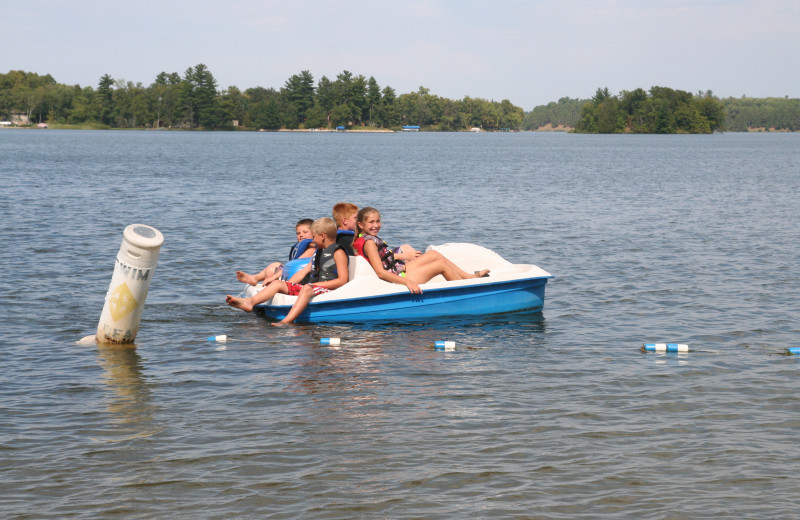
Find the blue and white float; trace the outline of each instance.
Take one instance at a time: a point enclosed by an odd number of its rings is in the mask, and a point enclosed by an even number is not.
[[[363,257],[349,257],[350,281],[339,289],[314,297],[307,308],[298,318],[297,322],[360,322],[382,320],[411,320],[450,316],[472,316],[527,311],[535,312],[543,309],[546,284],[551,274],[532,264],[512,264],[493,251],[477,245],[464,243],[452,243],[435,246],[429,246],[427,250],[436,250],[467,272],[490,269],[489,277],[454,281],[447,281],[440,275],[421,285],[422,294],[411,294],[405,286],[382,281]],[[277,294],[270,300],[254,308],[277,321],[285,317],[296,300],[295,296]],[[241,297],[251,297],[263,287],[247,285]]]
[[[665,343],[651,343],[649,344],[644,344],[642,348],[644,351],[653,352],[689,352],[689,347],[687,344]]]

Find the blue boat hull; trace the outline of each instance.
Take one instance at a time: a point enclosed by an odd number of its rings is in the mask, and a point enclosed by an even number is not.
[[[542,311],[547,277],[495,282],[478,285],[427,289],[421,295],[407,292],[321,302],[311,302],[308,307],[296,320],[302,322],[357,322],[381,320],[414,320],[450,316],[471,316],[526,311]],[[277,320],[285,318],[290,309],[291,305],[261,305],[256,307],[267,316]]]

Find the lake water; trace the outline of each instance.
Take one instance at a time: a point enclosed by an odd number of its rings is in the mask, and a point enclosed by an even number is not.
[[[0,325],[0,509],[2,518],[271,518],[790,518],[800,510],[796,481],[800,465],[800,357],[781,355],[788,346],[800,346],[800,134],[727,134],[704,136],[591,136],[560,134],[323,134],[1,130],[0,135]],[[300,325],[275,330],[265,318],[226,307],[223,296],[240,291],[235,269],[254,271],[287,255],[298,218],[327,216],[339,200],[381,209],[384,240],[420,247],[450,241],[479,243],[515,262],[534,263],[551,272],[543,313],[367,325]],[[135,222],[153,225],[166,236],[134,349],[76,345],[96,328],[125,226]],[[643,342],[689,343],[689,354],[643,354]],[[430,346],[436,340],[456,341],[456,352],[435,352]],[[341,348],[320,346],[320,337],[342,337]],[[206,341],[218,333],[233,339],[225,344]]]

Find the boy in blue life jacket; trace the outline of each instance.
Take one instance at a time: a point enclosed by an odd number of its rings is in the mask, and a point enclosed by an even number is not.
[[[313,222],[311,229],[313,238],[316,247],[316,251],[310,263],[287,281],[275,280],[250,298],[242,298],[226,295],[226,304],[250,313],[254,306],[272,299],[278,293],[287,294],[298,298],[284,319],[271,325],[278,326],[291,323],[303,312],[312,298],[317,295],[326,293],[342,286],[349,281],[348,258],[341,245],[335,242],[337,231],[336,223],[330,218],[326,217]],[[300,283],[308,274],[309,284]]]
[[[296,223],[296,230],[297,242],[290,248],[289,261],[305,258],[310,258],[315,252],[311,229],[313,223],[313,219],[302,219]],[[236,271],[237,280],[255,286],[262,280],[264,286],[275,280],[280,279],[284,272],[285,265],[279,262],[273,262],[257,274],[249,274],[242,271]]]

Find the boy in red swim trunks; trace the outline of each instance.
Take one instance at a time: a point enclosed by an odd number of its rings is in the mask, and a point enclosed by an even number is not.
[[[311,262],[291,277],[289,281],[275,280],[251,298],[240,298],[229,295],[226,296],[226,304],[250,312],[254,306],[272,299],[275,294],[281,293],[299,297],[285,318],[279,322],[271,324],[275,326],[291,323],[305,310],[311,298],[338,288],[347,283],[349,279],[347,255],[336,242],[337,226],[331,218],[323,218],[313,222],[311,228],[313,239],[316,246],[316,252]],[[310,275],[309,283],[304,285],[299,283],[307,274]]]

